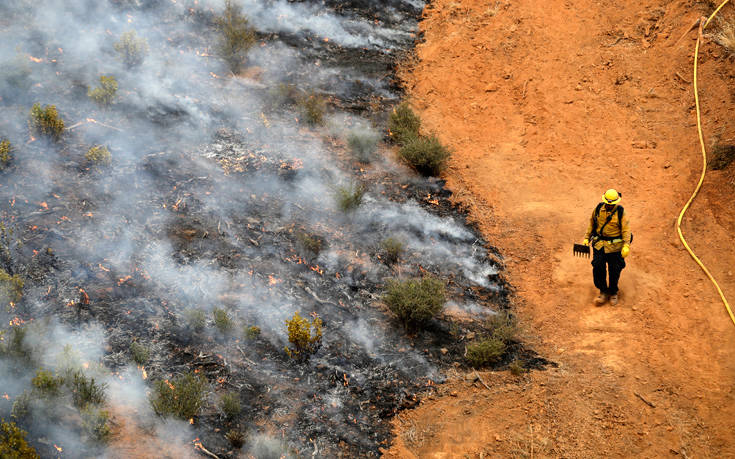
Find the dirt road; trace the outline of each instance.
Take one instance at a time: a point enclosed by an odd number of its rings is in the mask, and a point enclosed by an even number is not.
[[[503,250],[510,282],[516,287],[515,306],[530,344],[560,367],[518,378],[503,373],[480,373],[490,389],[465,381],[461,374],[442,390],[447,393],[396,419],[397,438],[387,457],[735,457],[735,331],[713,287],[679,244],[673,223],[697,181],[700,165],[690,81],[695,31],[678,40],[712,3],[695,1],[515,0],[494,2],[435,0],[426,12],[422,25],[425,41],[418,46],[418,60],[404,76],[410,100],[422,116],[427,131],[434,131],[455,151],[446,178],[457,199],[468,206],[487,238]],[[621,302],[596,309],[589,261],[571,257],[571,244],[583,238],[588,216],[606,188],[620,189],[636,237],[621,280]],[[735,205],[732,169],[711,173],[682,228],[691,245],[715,274],[731,301],[735,299],[734,252]],[[734,102],[732,91],[733,63],[722,48],[709,42],[700,61],[706,143],[732,143]],[[735,8],[727,6],[724,17],[735,17]]]

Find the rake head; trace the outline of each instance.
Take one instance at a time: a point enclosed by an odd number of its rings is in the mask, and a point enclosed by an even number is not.
[[[573,254],[576,256],[585,258],[589,258],[590,256],[590,248],[588,245],[578,244],[574,244],[573,250]]]

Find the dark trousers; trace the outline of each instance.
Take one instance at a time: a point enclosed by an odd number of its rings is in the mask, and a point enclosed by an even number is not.
[[[625,262],[620,252],[605,253],[604,250],[599,250],[593,249],[593,258],[591,263],[593,267],[593,272],[594,284],[601,292],[610,295],[618,294],[618,282],[621,272],[625,266]],[[609,284],[608,281],[608,272],[609,274]]]

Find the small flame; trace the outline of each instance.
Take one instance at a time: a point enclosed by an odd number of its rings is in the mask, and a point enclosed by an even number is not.
[[[63,450],[63,448],[58,446],[55,444],[54,443],[54,447],[58,452],[62,452]]]
[[[103,271],[108,272],[110,272],[110,269],[103,266],[104,265],[98,264],[99,268]]]
[[[2,398],[7,399],[5,400],[10,400],[10,398],[8,394],[6,393],[5,392],[2,396]]]
[[[130,275],[128,275],[124,277],[119,279],[118,282],[118,286],[120,286],[131,279],[132,279],[132,276]]]
[[[141,367],[142,375],[142,379],[145,380],[146,380],[148,376],[146,371],[144,367],[142,365]]]
[[[29,60],[33,61],[31,62],[39,63],[43,62],[43,59],[41,58],[37,58],[29,55]]]
[[[48,210],[48,204],[44,201],[45,202],[40,202],[39,204],[44,210]]]
[[[189,419],[189,424],[193,425],[194,423],[194,419],[192,418]]]
[[[90,364],[88,363],[90,362],[86,362],[82,363],[82,365],[84,369],[88,369]]]
[[[9,325],[12,326],[19,326],[25,323],[26,322],[18,317],[16,317],[9,321]]]
[[[175,386],[167,379],[164,380],[164,381],[167,386],[172,390],[175,390]]]
[[[281,282],[283,281],[279,279],[274,277],[273,275],[269,275],[269,285],[275,285]]]

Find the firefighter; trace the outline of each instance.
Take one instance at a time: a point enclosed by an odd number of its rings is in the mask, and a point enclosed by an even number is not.
[[[609,300],[610,304],[614,306],[618,303],[618,282],[621,272],[626,265],[624,259],[629,255],[632,238],[628,217],[620,203],[622,196],[614,189],[609,189],[603,195],[601,200],[592,213],[584,239],[583,244],[592,246],[593,252],[592,263],[594,284],[599,290],[599,294],[593,301],[598,306],[602,306]]]

